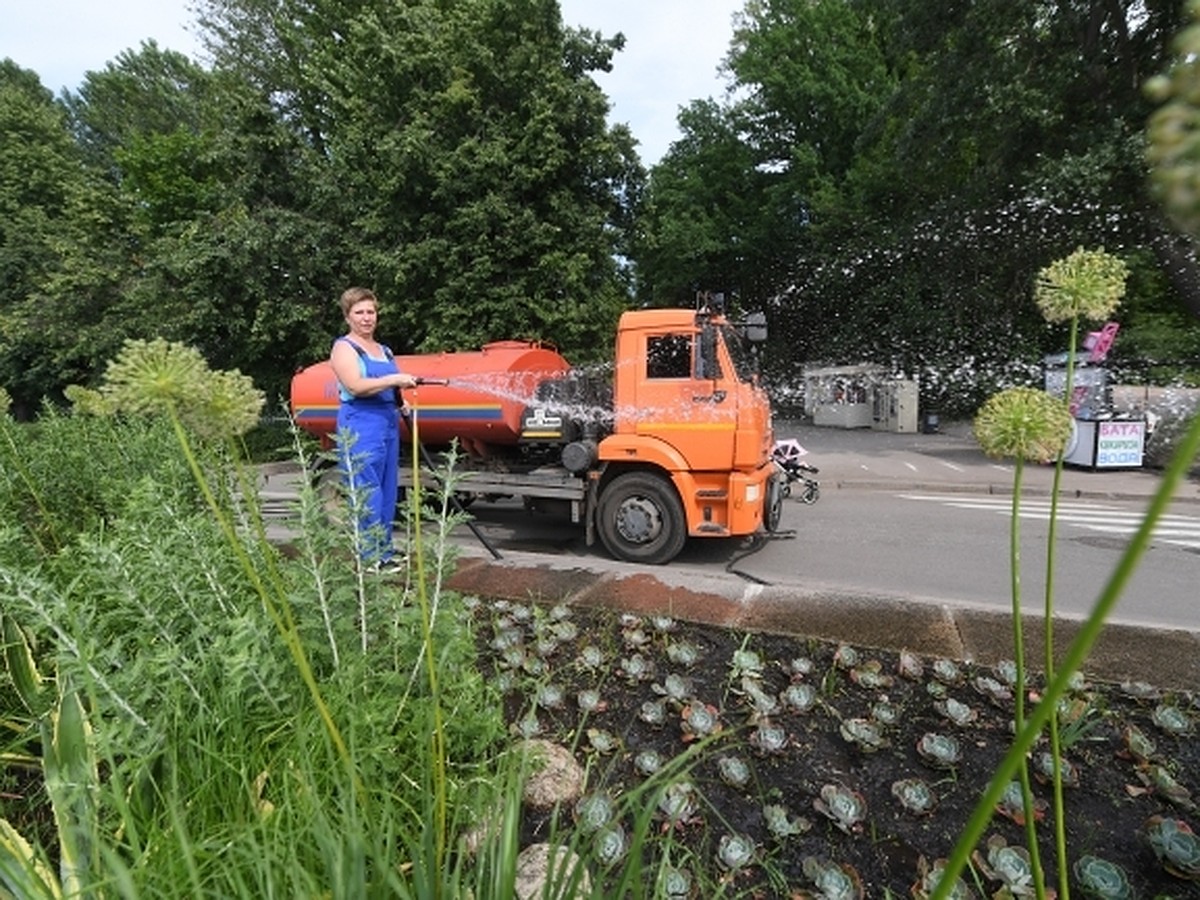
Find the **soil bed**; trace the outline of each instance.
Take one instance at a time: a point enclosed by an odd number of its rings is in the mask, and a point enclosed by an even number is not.
[[[589,772],[586,790],[618,797],[646,780],[634,765],[639,752],[653,749],[666,761],[688,749],[681,716],[697,705],[716,711],[721,729],[686,776],[701,797],[693,820],[672,830],[674,861],[682,853],[702,884],[722,884],[722,896],[791,897],[815,889],[803,866],[807,857],[854,868],[867,898],[909,897],[922,863],[947,857],[1010,741],[1015,701],[990,695],[1012,680],[1008,671],[959,663],[957,681],[942,660],[921,659],[923,674],[901,674],[901,654],[768,634],[750,634],[665,619],[623,617],[601,610],[497,602],[476,608],[481,666],[505,688],[506,715],[515,733],[549,739],[569,747]],[[1191,794],[1200,792],[1200,743],[1194,737],[1200,706],[1196,695],[1160,692],[1144,684],[1089,683],[1081,679],[1069,703],[1059,707],[1066,758],[1080,778],[1065,790],[1068,855],[1071,863],[1088,854],[1121,866],[1138,897],[1200,898],[1200,884],[1168,873],[1142,833],[1148,818],[1162,816],[1200,826]],[[843,828],[817,809],[824,789],[865,802],[863,818]],[[937,795],[934,810],[920,815],[905,808],[893,792],[895,782],[918,778]],[[748,836],[757,848],[752,863],[733,872],[718,863],[718,846],[725,835]],[[525,811],[523,843],[542,841],[570,823],[570,814]],[[935,767],[917,749],[929,733],[957,740],[962,757],[950,768]],[[804,713],[784,702],[755,718],[754,707],[798,684],[810,686],[816,702]],[[1050,887],[1056,883],[1052,812],[1037,824],[1042,858]],[[763,807],[780,804],[803,832],[779,838],[767,826]],[[1023,847],[1024,827],[998,813],[985,834]],[[756,721],[783,727],[787,743],[778,751],[761,749]],[[751,773],[743,787],[732,786],[718,767],[722,757],[743,761]],[[990,896],[1002,886],[977,867],[965,876],[977,896]],[[844,736],[855,727],[875,727],[885,744],[872,751]],[[589,688],[598,691],[603,708],[584,714],[578,695]],[[674,700],[664,696],[671,675],[687,679],[686,695]],[[1176,791],[1152,786],[1153,765],[1174,778]],[[644,719],[646,703],[663,706],[666,720],[655,726]],[[679,661],[678,646],[691,644],[699,653],[691,665]],[[627,672],[635,655],[649,665],[647,678]],[[1035,780],[1034,795],[1049,804],[1052,785]],[[653,859],[663,823],[656,821],[648,855]],[[1139,731],[1153,749],[1128,744]],[[616,749],[598,749],[606,734],[617,740]],[[1030,685],[1031,709],[1041,682],[1036,676]],[[881,725],[889,706],[896,721]],[[956,725],[948,710],[970,720]]]

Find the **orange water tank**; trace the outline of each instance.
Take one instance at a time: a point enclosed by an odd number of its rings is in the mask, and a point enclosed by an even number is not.
[[[558,352],[538,342],[502,341],[487,344],[481,350],[398,356],[400,370],[423,379],[442,382],[425,384],[403,392],[407,408],[414,414],[422,443],[435,446],[448,444],[455,439],[468,451],[484,455],[489,445],[513,445],[521,434],[521,416],[526,406],[534,399],[540,382],[562,375],[571,367]],[[336,428],[336,416],[339,403],[337,381],[327,359],[298,371],[291,380],[290,407],[299,428],[318,436],[327,447]]]

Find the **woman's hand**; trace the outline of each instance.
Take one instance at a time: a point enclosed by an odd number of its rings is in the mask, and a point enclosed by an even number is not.
[[[395,377],[395,387],[402,389],[407,389],[417,387],[417,378],[411,374],[405,373],[398,373]]]

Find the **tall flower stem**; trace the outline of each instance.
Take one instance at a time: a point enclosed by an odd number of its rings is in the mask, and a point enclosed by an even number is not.
[[[1044,631],[1045,680],[1049,682],[1055,675],[1054,645],[1055,549],[1057,537],[1058,507],[1066,451],[1059,453],[1056,459],[1050,498],[1050,513],[1048,522],[1043,623]],[[1063,787],[1061,741],[1059,731],[1059,718],[1056,711],[1048,720],[1052,768],[1054,830],[1059,893],[1062,900],[1070,900],[1065,822],[1065,801]],[[1064,387],[1064,397],[1070,410],[1073,393],[1078,333],[1078,316],[1070,319],[1070,326]]]
[[[1014,686],[1015,706],[1015,728],[1019,733],[1025,721],[1026,673],[1021,605],[1020,552],[1020,506],[1024,467],[1024,456],[1018,456],[1015,463],[1010,521],[1010,564],[1012,619],[1016,681]],[[1038,845],[1034,802],[1027,760],[1022,755],[1019,773],[1025,821],[1024,828],[1036,895],[1041,900],[1045,900],[1045,887]]]

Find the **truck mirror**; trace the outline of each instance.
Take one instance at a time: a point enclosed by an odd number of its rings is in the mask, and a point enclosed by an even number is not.
[[[767,341],[768,334],[765,313],[761,312],[747,314],[744,327],[746,339],[751,342],[759,343]]]

